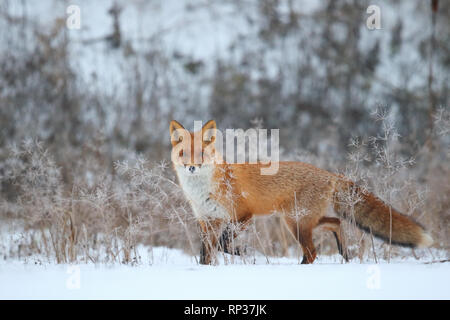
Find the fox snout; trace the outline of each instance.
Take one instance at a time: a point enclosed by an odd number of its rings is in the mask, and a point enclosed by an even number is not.
[[[202,165],[201,164],[199,165],[185,165],[185,168],[188,173],[192,174],[199,173]]]
[[[209,166],[205,165],[199,164],[184,164],[184,170],[185,170],[187,174],[192,175],[196,174],[200,174],[205,170],[201,170]]]

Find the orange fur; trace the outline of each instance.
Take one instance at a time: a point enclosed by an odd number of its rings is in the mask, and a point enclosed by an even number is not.
[[[312,239],[312,231],[320,225],[335,234],[340,253],[347,259],[343,245],[339,219],[325,216],[330,206],[343,218],[354,219],[359,227],[393,243],[408,246],[425,246],[431,244],[431,239],[421,226],[384,203],[371,193],[362,190],[349,181],[337,175],[302,162],[280,162],[278,172],[273,175],[260,175],[261,164],[240,164],[218,163],[221,158],[214,149],[214,142],[216,126],[214,121],[209,121],[198,134],[203,137],[209,131],[208,141],[202,140],[197,146],[194,142],[196,134],[187,131],[177,121],[171,121],[170,128],[173,148],[172,161],[181,185],[192,205],[202,228],[202,238],[203,248],[201,262],[207,264],[212,263],[214,255],[223,225],[228,222],[247,223],[253,216],[270,214],[275,212],[282,214],[290,230],[300,243],[304,254],[303,263],[312,263],[317,255]],[[356,196],[358,200],[353,207],[346,205],[349,196]],[[200,163],[195,163],[196,157],[201,159]],[[189,168],[193,169],[192,176],[189,172]]]

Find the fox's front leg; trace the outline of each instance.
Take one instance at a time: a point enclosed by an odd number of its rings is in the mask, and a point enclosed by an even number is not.
[[[243,231],[247,228],[248,225],[251,220],[252,215],[250,214],[242,218],[235,223],[228,223],[226,227],[225,227],[219,240],[219,249],[226,253],[237,255],[241,255],[242,251],[237,246],[236,248],[233,244],[234,239]]]
[[[200,260],[200,264],[216,264],[216,257],[218,241],[222,227],[223,221],[219,219],[209,220],[200,220],[199,222],[201,230],[201,241]]]
[[[219,240],[219,249],[224,251],[222,252],[235,255],[240,255],[241,251],[239,247],[234,247],[232,244],[233,240],[237,237],[237,232],[233,230],[233,225],[229,224],[228,224],[223,231],[221,236]]]

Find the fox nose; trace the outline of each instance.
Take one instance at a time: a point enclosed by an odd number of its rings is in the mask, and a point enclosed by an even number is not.
[[[190,166],[189,169],[190,172],[193,173],[194,173],[195,169],[195,166]]]

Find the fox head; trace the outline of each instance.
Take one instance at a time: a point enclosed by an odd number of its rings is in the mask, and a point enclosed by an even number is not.
[[[171,159],[176,169],[184,169],[189,174],[193,175],[202,173],[221,160],[221,156],[216,151],[215,146],[217,130],[215,120],[210,120],[204,125],[201,130],[194,132],[190,132],[183,127],[179,122],[172,120],[170,123],[170,133],[172,146]]]

